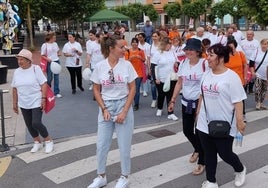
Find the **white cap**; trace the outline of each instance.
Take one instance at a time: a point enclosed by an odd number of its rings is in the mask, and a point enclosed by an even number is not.
[[[212,30],[217,30],[217,26],[212,26]]]

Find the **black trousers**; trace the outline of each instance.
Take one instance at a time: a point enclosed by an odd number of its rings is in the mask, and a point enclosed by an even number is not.
[[[82,66],[78,67],[67,67],[68,70],[70,75],[71,84],[72,90],[75,90],[76,88],[76,78],[77,80],[77,85],[78,87],[82,87]]]
[[[48,133],[47,128],[43,125],[42,120],[42,115],[43,113],[40,107],[32,109],[27,109],[21,108],[21,111],[26,125],[29,132],[33,138],[38,137],[39,135],[39,134],[44,138],[48,137]]]
[[[184,134],[192,145],[194,149],[194,153],[195,152],[199,153],[198,164],[204,165],[204,154],[199,137],[199,135],[198,137],[200,131],[197,130],[195,126],[196,113],[196,109],[194,107],[192,110],[192,114],[187,114],[186,111],[186,106],[182,105],[182,118],[183,132]]]
[[[166,99],[167,107],[168,105],[171,100],[175,86],[177,82],[178,81],[171,81],[170,88],[171,89],[167,92],[165,92],[164,93],[163,88],[164,83],[162,81],[160,84],[156,84],[157,92],[158,90],[157,104],[157,108],[161,110],[163,109],[163,107],[165,99]],[[173,110],[172,112],[168,112],[168,115],[173,114]]]
[[[210,182],[216,182],[216,177],[217,159],[217,155],[218,153],[222,160],[232,166],[235,172],[242,172],[243,170],[243,166],[240,160],[237,155],[233,152],[233,141],[234,139],[231,135],[227,138],[213,138],[211,137],[207,134],[200,131],[199,132],[199,137],[204,151],[205,157],[206,172],[207,180]]]

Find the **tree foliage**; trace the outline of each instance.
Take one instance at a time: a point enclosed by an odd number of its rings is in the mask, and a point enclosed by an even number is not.
[[[168,14],[167,15],[173,19],[180,18],[180,17],[182,14],[181,5],[178,3],[174,3],[170,4],[166,4],[164,7],[164,11]]]

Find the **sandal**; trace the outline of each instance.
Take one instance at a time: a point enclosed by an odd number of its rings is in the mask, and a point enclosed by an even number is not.
[[[203,173],[205,169],[205,166],[203,165],[198,164],[196,168],[193,170],[192,174],[195,175],[199,175]]]
[[[191,163],[193,163],[197,161],[199,154],[196,152],[194,152],[190,158],[189,161]]]

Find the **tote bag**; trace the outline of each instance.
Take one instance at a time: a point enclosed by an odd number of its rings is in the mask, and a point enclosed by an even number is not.
[[[47,85],[47,89],[46,100],[46,104],[45,113],[47,113],[51,111],[55,106],[55,98],[54,93],[49,86],[50,85]]]

